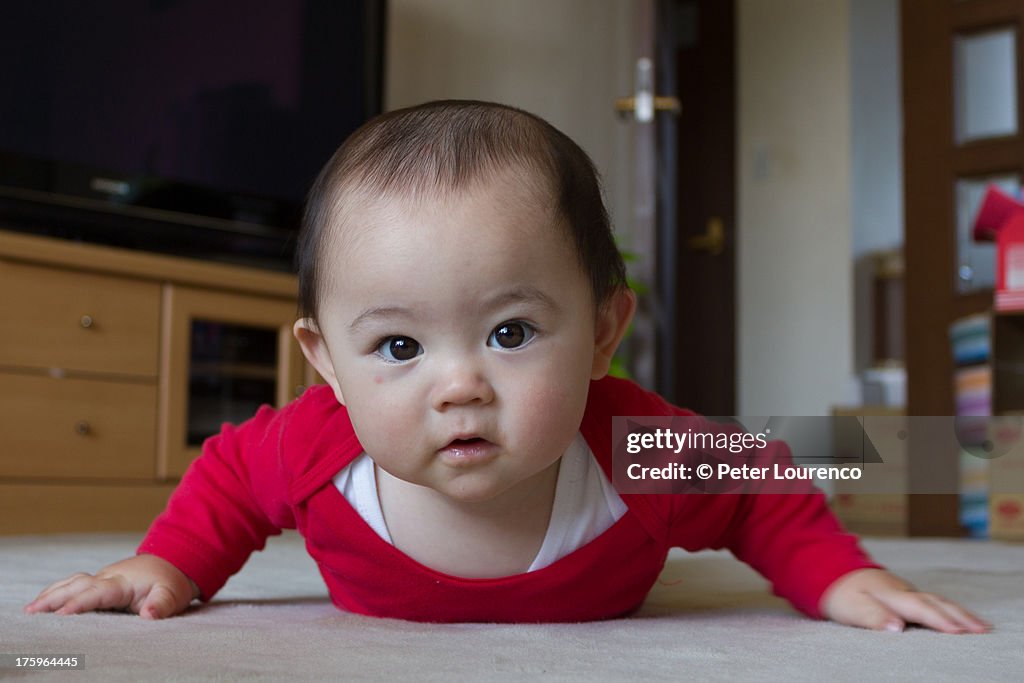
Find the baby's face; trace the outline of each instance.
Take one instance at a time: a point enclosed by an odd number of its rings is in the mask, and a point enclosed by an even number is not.
[[[484,183],[449,200],[383,201],[349,216],[344,234],[334,241],[327,263],[319,322],[322,338],[297,333],[309,358],[317,357],[311,339],[321,340],[321,371],[347,409],[360,442],[378,466],[394,476],[466,502],[487,500],[527,482],[557,461],[572,441],[582,419],[590,380],[604,375],[607,359],[595,352],[595,334],[600,334],[590,288],[564,227],[555,224],[552,212],[508,172],[500,181]]]

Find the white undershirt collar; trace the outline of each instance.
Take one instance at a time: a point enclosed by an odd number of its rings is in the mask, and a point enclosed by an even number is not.
[[[527,571],[535,571],[549,565],[582,547],[612,526],[626,512],[627,507],[608,480],[582,436],[578,433],[560,461],[555,493],[550,521],[541,547]],[[334,477],[334,484],[360,516],[382,539],[393,545],[381,508],[377,490],[374,463],[364,451]]]

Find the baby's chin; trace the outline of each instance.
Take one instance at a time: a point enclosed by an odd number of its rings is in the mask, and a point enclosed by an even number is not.
[[[486,482],[458,482],[457,485],[447,486],[442,489],[435,488],[434,490],[453,502],[470,506],[485,506],[499,501],[514,485],[497,486]]]
[[[535,503],[538,496],[547,504],[556,484],[560,456],[553,456],[550,461],[540,465],[540,470],[521,476],[504,468],[500,458],[478,466],[454,467],[436,460],[417,472],[395,472],[377,462],[377,467],[391,477],[405,484],[428,490],[452,503],[478,508],[483,514],[489,507],[495,511],[513,509]]]
[[[421,480],[413,480],[400,476],[394,477],[407,484],[411,484],[429,490],[434,494],[454,503],[469,505],[485,505],[499,498],[513,486],[507,483],[496,481],[492,478],[482,476],[478,473],[462,473],[458,476],[440,481],[436,480],[425,481]]]
[[[476,504],[482,505],[494,500],[513,487],[515,483],[497,482],[493,476],[488,477],[479,472],[463,471],[453,478],[415,477],[404,473],[391,471],[379,465],[377,467],[383,470],[395,480],[431,492],[452,502],[469,505]]]
[[[545,494],[553,494],[557,476],[558,462],[557,460],[542,471],[520,479],[512,480],[493,477],[493,473],[481,472],[466,473],[446,482],[434,490],[454,502],[461,504],[483,508],[504,503],[516,507],[526,505],[538,495],[546,499]]]

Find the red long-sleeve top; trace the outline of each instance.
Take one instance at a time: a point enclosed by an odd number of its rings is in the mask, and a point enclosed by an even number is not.
[[[335,487],[332,477],[362,452],[346,411],[327,386],[316,386],[279,411],[264,405],[253,418],[238,426],[224,425],[220,434],[205,441],[202,455],[191,464],[164,511],[156,518],[136,552],[158,555],[175,565],[197,584],[207,602],[267,539],[287,528],[299,530],[326,583],[333,603],[344,610],[370,615],[436,622],[476,621],[495,622],[587,621],[624,615],[640,605],[662,569],[670,547],[694,550],[727,548],[770,580],[774,592],[808,615],[820,619],[819,600],[829,585],[848,572],[876,565],[830,513],[820,492],[801,494],[623,494],[628,510],[613,526],[591,542],[540,570],[500,578],[468,579],[437,572],[408,557],[373,531]],[[607,377],[592,384],[580,430],[607,477],[612,478],[612,416],[693,415],[630,382]]]

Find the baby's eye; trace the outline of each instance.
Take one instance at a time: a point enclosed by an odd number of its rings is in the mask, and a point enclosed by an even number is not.
[[[522,346],[529,342],[535,335],[535,331],[533,327],[526,323],[517,321],[504,322],[495,328],[488,339],[487,345],[495,348],[514,349]]]
[[[419,343],[412,338],[400,336],[394,336],[384,339],[379,345],[376,350],[384,359],[393,362],[402,362],[410,360],[414,358],[422,353],[422,349]]]

